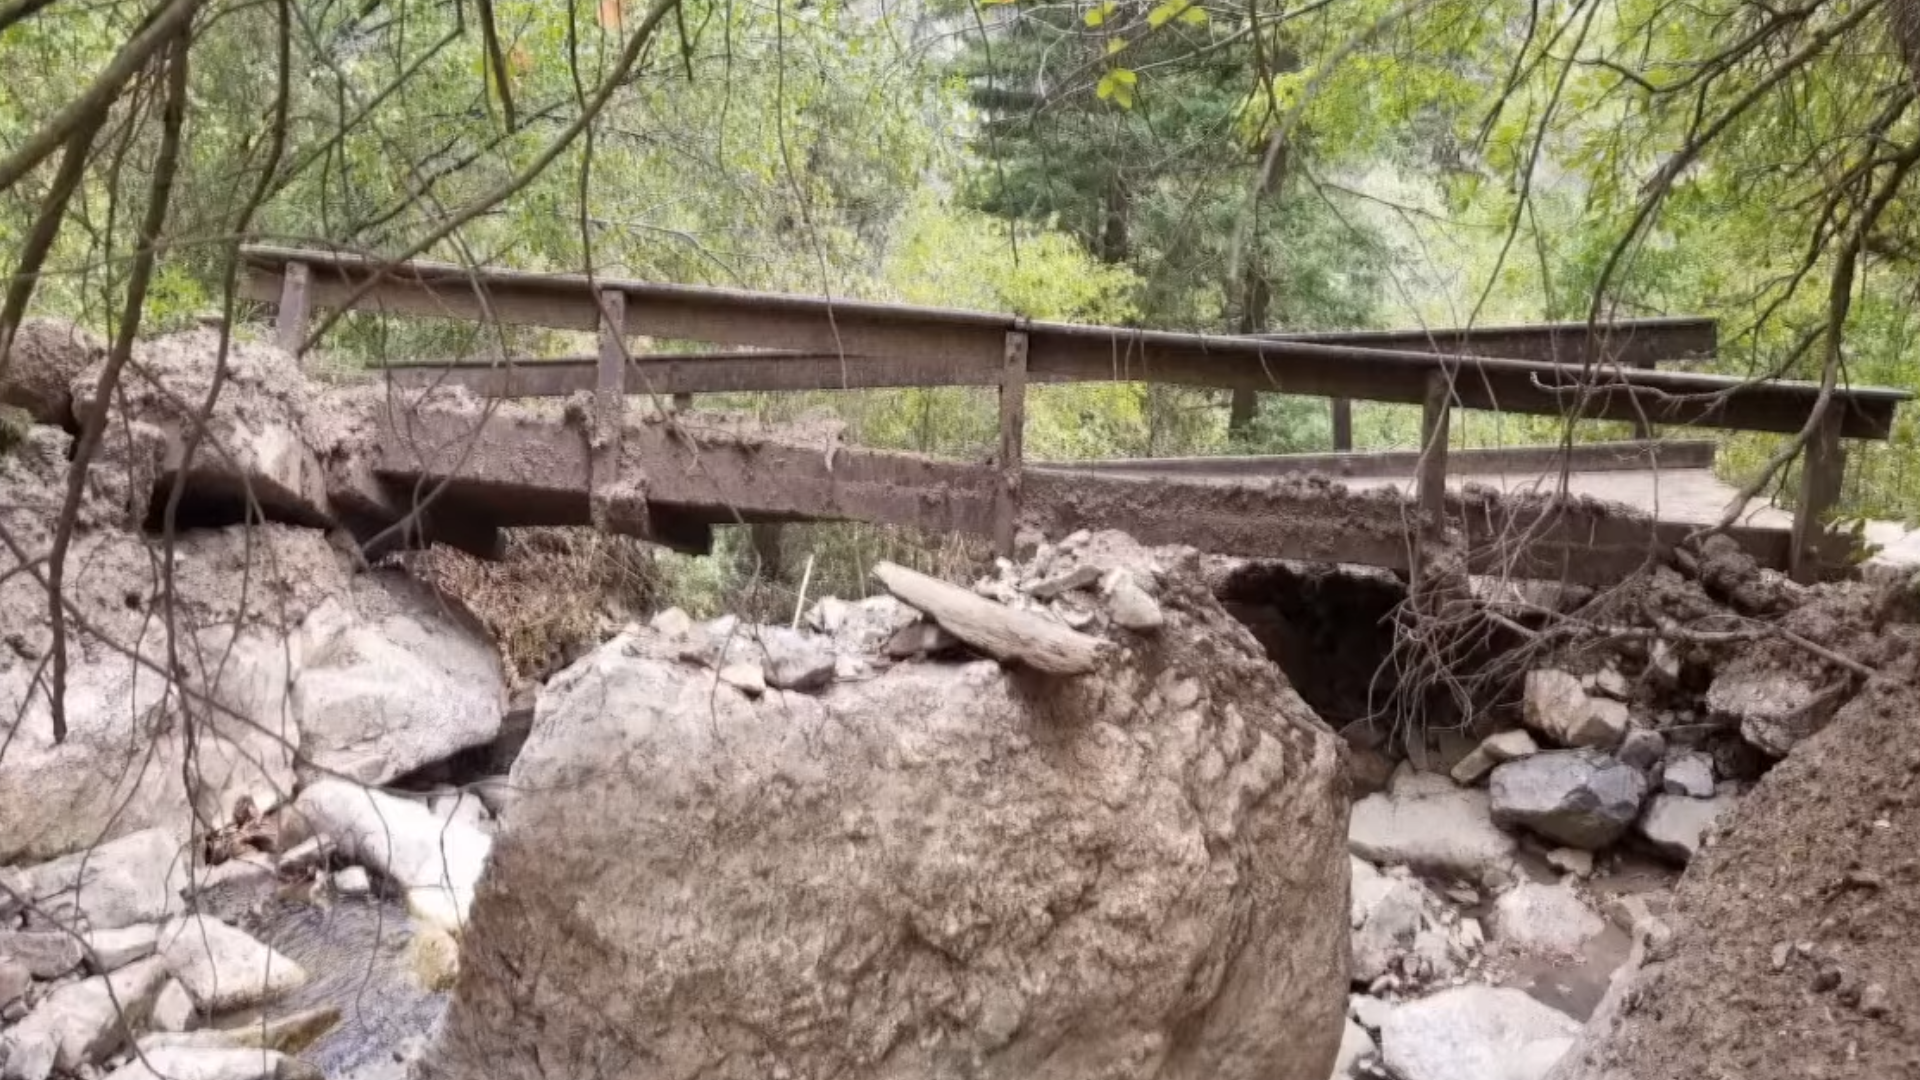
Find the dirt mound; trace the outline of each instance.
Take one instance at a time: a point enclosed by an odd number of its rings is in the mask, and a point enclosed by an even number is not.
[[[84,329],[59,320],[37,318],[25,320],[16,331],[5,362],[0,364],[0,404],[22,407],[36,423],[72,428],[77,426],[70,386],[74,378],[105,354],[105,342]]]
[[[1920,727],[1914,711],[1920,696],[1920,657],[1910,651],[1891,671],[1854,698],[1825,730],[1796,746],[1743,803],[1716,845],[1694,862],[1677,890],[1671,943],[1653,943],[1652,959],[1624,989],[1610,1022],[1600,1023],[1554,1073],[1556,1080],[1672,1080],[1703,1078],[1883,1078],[1920,1076],[1920,965],[1920,865],[1912,840],[1920,831]]]

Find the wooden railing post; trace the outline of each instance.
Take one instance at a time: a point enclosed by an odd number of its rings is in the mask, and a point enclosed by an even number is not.
[[[1792,527],[1789,572],[1794,581],[1805,583],[1815,582],[1822,573],[1820,550],[1827,531],[1823,519],[1838,501],[1844,476],[1845,454],[1841,438],[1843,405],[1839,401],[1830,399],[1821,418],[1808,439],[1803,460],[1800,496]]]
[[[298,356],[309,331],[310,317],[310,268],[305,262],[289,262],[284,267],[276,320],[275,339],[281,349]]]
[[[1352,415],[1351,400],[1344,398],[1334,398],[1330,403],[1332,435],[1332,449],[1336,452],[1345,452],[1352,450]]]
[[[590,450],[589,496],[595,523],[604,526],[608,496],[618,476],[626,399],[627,351],[625,344],[626,298],[625,292],[610,289],[599,292],[599,340]]]
[[[1020,320],[1021,327],[1006,334],[1000,386],[1000,440],[998,456],[999,481],[995,501],[994,542],[997,553],[1010,558],[1014,552],[1020,501],[1024,446],[1025,395],[1028,371],[1028,334],[1024,328],[1026,320]]]
[[[1452,386],[1451,374],[1443,369],[1428,375],[1427,391],[1423,407],[1421,449],[1417,475],[1417,501],[1425,522],[1422,531],[1423,539],[1438,539],[1445,531],[1446,484]]]

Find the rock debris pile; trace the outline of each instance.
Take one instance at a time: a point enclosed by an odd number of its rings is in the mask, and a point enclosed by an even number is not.
[[[0,446],[0,708],[10,719],[0,738],[0,1070],[5,1080],[178,1077],[224,1080],[322,1075],[298,1055],[344,1021],[338,1004],[302,1005],[314,985],[340,976],[355,957],[333,957],[341,971],[316,970],[270,943],[262,914],[294,897],[307,904],[407,900],[418,928],[446,954],[486,855],[491,827],[471,795],[453,811],[373,790],[500,737],[508,703],[496,647],[456,601],[395,570],[368,568],[361,551],[333,532],[342,517],[330,450],[350,433],[284,354],[236,342],[225,388],[198,434],[192,423],[209,390],[216,341],[206,330],[140,343],[106,415],[106,438],[68,519],[67,476],[80,418],[92,414],[104,348],[81,330],[32,321],[22,329],[0,400],[14,426]],[[49,615],[46,556],[66,536],[62,648]],[[202,449],[189,467],[183,449],[198,438]]]
[[[1828,1054],[1809,1071],[1773,1070],[1774,1056],[1809,1062],[1814,1039],[1760,1054],[1739,1047],[1747,1026],[1721,1006],[1753,1000],[1780,1032],[1811,1020],[1812,993],[1854,1007],[1856,1038],[1890,1038],[1904,981],[1866,952],[1839,944],[1848,924],[1825,898],[1786,917],[1761,942],[1733,907],[1782,886],[1798,897],[1881,897],[1853,915],[1896,904],[1889,886],[1911,859],[1867,873],[1868,889],[1849,888],[1843,844],[1823,876],[1802,866],[1802,828],[1782,819],[1782,808],[1811,798],[1829,816],[1846,803],[1830,784],[1809,795],[1800,780],[1803,755],[1833,766],[1838,739],[1825,729],[1912,684],[1920,645],[1920,601],[1907,586],[1839,583],[1806,590],[1751,564],[1732,545],[1710,540],[1699,555],[1624,592],[1538,626],[1543,643],[1509,705],[1495,702],[1463,732],[1441,732],[1419,748],[1428,772],[1402,761],[1379,791],[1361,797],[1351,815],[1354,1024],[1345,1076],[1427,1080],[1712,1076],[1725,1060],[1681,1045],[1705,1037],[1748,1065],[1726,1076],[1898,1075],[1837,1065],[1866,1044]],[[1757,970],[1723,961],[1745,948],[1773,972],[1802,971],[1810,992],[1764,986]],[[1903,795],[1853,816],[1852,830],[1878,839],[1894,828]],[[1362,724],[1345,731],[1359,763],[1406,745]],[[1693,1005],[1666,989],[1678,978],[1706,988]],[[1853,784],[1875,789],[1860,760]],[[1595,1025],[1568,1055],[1590,1013]]]

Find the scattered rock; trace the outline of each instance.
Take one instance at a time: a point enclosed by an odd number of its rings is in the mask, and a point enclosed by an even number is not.
[[[1698,853],[1711,827],[1737,803],[1737,796],[1724,795],[1703,799],[1680,795],[1661,794],[1654,797],[1638,822],[1638,831],[1654,852],[1671,861],[1684,865]]]
[[[1607,748],[1616,745],[1627,731],[1629,710],[1622,702],[1588,696],[1578,677],[1558,669],[1542,669],[1529,672],[1526,677],[1523,700],[1523,722],[1563,746]]]
[[[1384,754],[1374,749],[1356,748],[1349,753],[1348,760],[1354,798],[1358,799],[1386,790],[1395,771],[1395,764]]]
[[[45,1080],[55,1068],[70,1073],[103,1059],[127,1041],[131,1031],[144,1023],[168,975],[163,961],[157,957],[135,963],[110,975],[94,977],[56,989],[0,1039],[1,1076],[6,1080]]]
[[[1027,593],[1037,599],[1052,599],[1068,592],[1092,587],[1100,581],[1103,572],[1093,564],[1081,564],[1066,572],[1040,581],[1026,589]]]
[[[1516,989],[1469,985],[1444,990],[1430,997],[1400,1005],[1390,1012],[1381,1029],[1381,1051],[1386,1066],[1398,1080],[1541,1080],[1581,1031],[1578,1022]]]
[[[152,955],[157,949],[160,927],[154,924],[143,924],[112,930],[95,931],[86,935],[86,944],[90,957],[91,970],[97,975],[114,971]]]
[[[1652,769],[1661,762],[1666,752],[1666,741],[1659,732],[1644,728],[1635,727],[1629,731],[1614,754],[1621,762],[1644,772]]]
[[[1625,676],[1615,667],[1610,664],[1593,675],[1594,690],[1601,694],[1619,701],[1627,701],[1630,697],[1631,689]]]
[[[1493,906],[1491,926],[1495,942],[1534,954],[1570,957],[1578,955],[1587,941],[1604,930],[1606,924],[1566,885],[1545,885],[1523,882],[1499,897]]]
[[[752,697],[760,697],[767,689],[764,668],[759,662],[737,662],[724,665],[719,669],[717,676],[720,681],[735,688]]]
[[[300,1053],[341,1022],[341,1010],[330,1004],[268,1019],[262,1015],[244,1023],[189,1032],[164,1032],[145,1035],[136,1041],[139,1049],[146,1052],[164,1048],[239,1049],[271,1050],[289,1054]]]
[[[1877,983],[1869,983],[1862,989],[1857,1007],[1863,1015],[1874,1018],[1883,1018],[1891,1012],[1887,987]]]
[[[1115,623],[1124,628],[1139,632],[1157,632],[1165,623],[1165,617],[1158,603],[1137,584],[1131,574],[1121,573],[1108,592],[1107,598],[1108,610]]]
[[[364,867],[354,866],[339,870],[333,877],[333,886],[336,892],[345,897],[359,897],[369,895],[372,890],[371,882],[367,871]]]
[[[308,976],[300,966],[244,932],[204,915],[192,915],[171,922],[160,932],[159,951],[171,975],[183,985],[201,1013],[216,1014],[256,1005],[279,998],[305,984]]]
[[[83,924],[93,930],[110,930],[164,919],[181,908],[179,890],[185,879],[184,862],[180,846],[165,829],[148,829],[26,870],[25,891],[44,914],[67,925]]]
[[[1637,818],[1649,784],[1644,774],[1596,750],[1549,751],[1503,764],[1494,770],[1490,782],[1492,818],[1501,825],[1524,827],[1562,844],[1597,851],[1618,839]]]
[[[1378,1031],[1384,1022],[1387,1014],[1395,1007],[1390,1003],[1366,994],[1352,994],[1349,999],[1349,1015],[1364,1028],[1369,1031]]]
[[[1451,771],[1452,778],[1459,784],[1470,786],[1477,784],[1499,764],[1538,753],[1539,748],[1530,734],[1523,730],[1515,729],[1490,736],[1459,761]]]
[[[960,640],[937,623],[929,620],[915,623],[896,632],[883,647],[884,654],[895,659],[904,659],[919,656],[933,656],[957,650],[962,646]]]
[[[1715,784],[1712,760],[1708,755],[1694,751],[1684,751],[1668,757],[1663,776],[1663,790],[1666,794],[1704,799],[1713,797],[1715,790]]]
[[[13,960],[0,958],[0,1006],[11,1005],[26,995],[32,984],[32,977],[25,965]]]
[[[755,636],[766,658],[766,682],[774,688],[806,692],[818,691],[833,682],[836,656],[827,641],[787,627],[767,626],[759,628]]]
[[[1353,853],[1373,863],[1406,865],[1425,872],[1444,874],[1490,885],[1503,884],[1511,879],[1516,841],[1492,823],[1486,791],[1456,789],[1447,793],[1407,798],[1386,793],[1371,795],[1352,806],[1349,822],[1349,847]]]
[[[1583,879],[1591,877],[1594,869],[1594,856],[1592,852],[1571,847],[1559,847],[1549,851],[1546,856],[1547,864],[1557,871]]]
[[[829,620],[824,613],[818,627],[833,637],[833,651],[842,656],[870,656],[897,632],[921,619],[920,613],[906,606],[890,595],[882,594],[850,603],[835,600],[834,618]],[[835,622],[831,627],[821,624],[829,621]]]
[[[156,998],[152,1009],[151,1024],[157,1032],[184,1032],[192,1027],[198,1014],[188,990],[176,979],[169,979]]]
[[[688,637],[692,634],[694,625],[690,616],[679,607],[671,607],[655,614],[649,621],[649,625],[652,630],[666,638],[679,639]],[[844,603],[833,598],[826,598],[822,603],[830,602],[844,608]],[[818,604],[814,611],[819,612]]]
[[[301,829],[329,838],[347,861],[373,869],[402,890],[409,910],[417,919],[455,933],[462,927],[491,847],[491,837],[459,822],[443,822],[417,803],[343,781],[322,780],[303,791],[289,814],[288,829]],[[551,694],[543,695],[540,707],[545,714]],[[528,749],[542,736],[537,724]]]
[[[0,931],[0,960],[10,959],[25,966],[35,978],[46,980],[55,979],[79,967],[83,957],[83,947],[79,937],[65,930]]]
[[[323,1075],[318,1068],[275,1051],[253,1049],[178,1047],[155,1047],[107,1075],[106,1080],[322,1080]]]
[[[1362,1071],[1362,1063],[1378,1053],[1369,1031],[1352,1020],[1347,1020],[1344,1024],[1342,1037],[1329,1080],[1361,1080],[1365,1075]]]
[[[1709,712],[1723,720],[1738,723],[1741,736],[1748,743],[1773,758],[1783,757],[1799,742],[1823,729],[1833,716],[1839,699],[1827,694],[1808,677],[1792,672],[1739,660],[1717,671],[1705,697]]]
[[[1448,796],[1457,790],[1457,786],[1446,773],[1426,771],[1415,766],[1410,762],[1402,762],[1395,770],[1389,782],[1388,791],[1392,796],[1402,799],[1415,799],[1433,796]]]
[[[1350,977],[1354,983],[1369,985],[1384,975],[1396,973],[1418,981],[1449,979],[1455,972],[1456,966],[1443,916],[1444,906],[1424,885],[1405,874],[1381,874],[1362,860],[1351,860],[1353,876],[1351,920],[1352,924]]]

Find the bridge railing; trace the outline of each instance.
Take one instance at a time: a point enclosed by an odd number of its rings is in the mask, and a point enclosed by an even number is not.
[[[313,309],[354,310],[599,332],[601,349],[592,360],[394,369],[402,379],[465,383],[483,394],[544,397],[592,389],[600,432],[617,432],[628,394],[683,397],[692,393],[969,385],[998,387],[1000,400],[996,542],[1010,548],[1019,503],[1026,387],[1031,382],[1137,381],[1414,404],[1424,408],[1415,492],[1431,529],[1443,523],[1450,416],[1454,408],[1662,425],[1808,434],[1802,497],[1793,532],[1791,569],[1801,579],[1817,574],[1822,517],[1838,496],[1845,438],[1886,439],[1905,391],[1848,387],[1824,396],[1815,384],[1642,368],[1657,352],[1694,352],[1711,343],[1711,324],[1690,319],[1632,336],[1644,354],[1592,353],[1584,326],[1534,331],[1552,349],[1575,348],[1582,364],[1481,355],[1478,351],[1510,347],[1517,327],[1468,332],[1327,334],[1250,338],[1047,322],[995,313],[521,271],[481,270],[430,262],[390,263],[349,254],[249,246],[245,251],[247,297],[279,304],[278,340],[296,353],[309,341]],[[641,335],[761,351],[636,356],[625,342]]]

